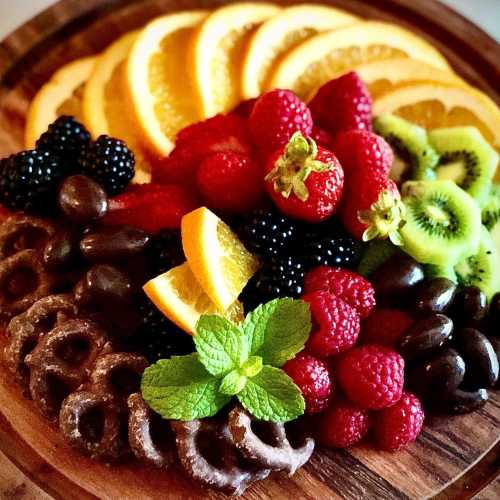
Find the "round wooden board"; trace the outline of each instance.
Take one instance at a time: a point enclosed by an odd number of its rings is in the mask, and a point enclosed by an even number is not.
[[[438,495],[443,498],[467,498],[491,481],[497,473],[500,456],[500,394],[492,394],[490,402],[475,414],[447,419],[437,418],[428,419],[426,427],[417,443],[397,454],[383,453],[362,446],[349,451],[318,450],[308,465],[291,478],[277,475],[250,488],[244,496],[249,499],[264,498],[422,498]],[[59,66],[75,58],[96,53],[122,33],[140,26],[153,17],[170,11],[217,6],[227,2],[212,0],[74,0],[65,0],[47,10],[19,29],[0,44],[0,157],[21,149],[24,123],[28,103],[36,91]],[[0,366],[0,449],[19,467],[52,496],[70,499],[99,498],[117,499],[160,498],[221,498],[217,494],[199,489],[176,469],[160,472],[135,464],[110,468],[89,460],[72,451],[53,428],[38,415],[29,401],[22,398],[17,387],[9,383],[9,376]],[[490,95],[496,102],[500,103],[500,46],[477,27],[446,7],[432,0],[378,0],[374,2],[358,0],[333,0],[326,2],[366,17],[395,21],[426,37],[446,55],[458,73]],[[278,2],[289,5],[296,2]]]

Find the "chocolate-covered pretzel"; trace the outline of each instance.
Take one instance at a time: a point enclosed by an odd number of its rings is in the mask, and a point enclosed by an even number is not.
[[[64,399],[87,380],[98,358],[110,348],[105,332],[95,323],[89,320],[79,319],[72,319],[55,328],[43,337],[33,351],[26,358],[26,363],[30,370],[30,380],[29,387],[31,396],[36,406],[43,415],[50,419],[56,419]]]
[[[7,258],[0,262],[0,316],[7,319],[23,312],[37,301],[50,294],[54,284],[54,279],[52,275],[46,271],[41,261],[39,254],[36,250],[30,249],[20,251]]]
[[[169,422],[163,419],[156,413],[152,411],[143,399],[140,393],[135,393],[130,396],[128,400],[128,406],[130,411],[128,429],[129,443],[134,454],[141,461],[159,468],[166,468],[173,462],[176,456],[175,438],[170,426]]]
[[[4,358],[7,366],[21,385],[27,390],[29,379],[29,369],[25,362],[25,358],[35,348],[40,337],[41,337],[66,320],[76,315],[77,309],[71,295],[63,294],[59,295],[52,295],[41,299],[34,303],[28,310],[12,319],[7,328],[8,341],[5,347]]]
[[[291,444],[285,425],[271,422],[256,421],[242,408],[238,406],[233,409],[229,416],[229,427],[234,443],[244,457],[251,462],[274,471],[284,471],[292,475],[309,460],[314,450],[315,444],[313,438],[307,437],[296,447]],[[252,427],[253,422],[259,425],[259,436]]]
[[[176,437],[177,450],[182,466],[191,477],[204,485],[232,495],[241,495],[251,483],[265,478],[271,473],[269,469],[262,467],[256,467],[245,460],[235,445],[227,423],[227,415],[209,419],[187,421],[172,421],[171,425]]]

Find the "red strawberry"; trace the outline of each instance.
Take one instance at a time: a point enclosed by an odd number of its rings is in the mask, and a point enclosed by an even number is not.
[[[250,117],[251,114],[256,101],[257,101],[257,98],[252,98],[242,101],[230,112],[240,116],[241,117],[246,119]]]
[[[249,126],[251,135],[255,144],[261,151],[264,157],[274,152],[289,142],[295,132],[299,131],[306,136],[311,135],[313,124],[311,113],[306,104],[297,97],[292,91],[275,89],[264,94],[256,101],[249,119]]]
[[[328,150],[318,147],[313,139],[306,139],[300,132],[296,132],[285,147],[280,148],[268,161],[266,168],[265,186],[269,195],[280,210],[286,215],[313,223],[322,221],[331,216],[336,210],[342,194],[344,176],[343,171],[335,155]]]
[[[175,228],[180,227],[181,217],[198,206],[195,199],[181,187],[173,185],[143,184],[133,185],[125,192],[109,200],[108,211],[103,220],[103,224],[114,225],[128,225],[140,228],[150,233],[155,233],[164,228]]]
[[[394,347],[405,331],[414,323],[414,319],[405,311],[397,309],[385,308],[380,308],[373,311],[372,314],[363,322],[361,337],[364,343],[371,343],[383,345],[390,347]]]
[[[346,183],[342,203],[339,210],[341,220],[344,226],[354,237],[368,241],[372,239],[389,237],[394,244],[401,245],[399,231],[402,221],[404,209],[396,183],[381,174],[371,176],[367,175],[359,178],[355,177]]]
[[[318,145],[322,147],[331,151],[334,151],[333,146],[333,139],[331,135],[325,130],[315,125],[314,126],[311,135],[312,139],[314,139]]]
[[[228,115],[218,115],[205,121],[193,124],[180,131],[177,136],[176,146],[169,156],[156,163],[153,169],[153,182],[164,184],[176,184],[192,189],[197,169],[203,160],[214,153],[230,151],[242,154],[250,155],[252,151],[250,140],[245,121],[237,115],[232,114]]]
[[[320,88],[309,104],[315,123],[324,128],[333,136],[342,131],[355,129],[371,131],[372,111],[372,101],[368,90],[363,82],[355,72],[350,72],[336,79],[330,81]]]
[[[346,179],[356,176],[360,180],[365,175],[371,176],[378,174],[387,177],[391,169],[394,159],[394,155],[392,150],[388,143],[381,137],[371,132],[360,130],[349,130],[351,131],[341,132],[336,136],[333,148],[345,172]]]
[[[230,152],[220,152],[208,157],[201,164],[197,173],[197,184],[205,202],[209,208],[232,214],[244,213],[256,208],[263,197],[264,192],[261,168],[248,156]]]

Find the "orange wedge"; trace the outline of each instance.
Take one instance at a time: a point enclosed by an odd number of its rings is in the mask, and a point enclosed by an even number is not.
[[[193,88],[186,64],[186,51],[195,28],[206,16],[206,11],[189,11],[158,18],[146,26],[140,33],[134,43],[127,62],[126,81],[137,123],[147,146],[157,156],[162,157],[167,155],[173,147],[172,141],[179,130],[190,124],[199,120]]]
[[[128,95],[125,85],[125,75],[126,61],[139,32],[129,32],[110,45],[97,60],[94,70],[85,87],[83,97],[83,111],[84,121],[94,138],[104,134],[124,140],[135,155],[136,161],[136,173],[135,182],[145,182],[149,180],[151,167],[141,140],[139,131],[128,104]]]
[[[30,149],[35,147],[36,141],[39,137],[58,116],[65,115],[75,116],[78,120],[82,120],[82,100],[83,86],[92,73],[97,57],[86,57],[74,61],[64,66],[54,73],[50,80],[45,84],[41,88],[33,99],[28,110],[25,132],[25,148]]]
[[[344,11],[324,5],[314,4],[302,4],[284,9],[283,11],[261,25],[252,36],[249,43],[243,67],[242,86],[242,96],[246,99],[255,97],[261,94],[267,83],[272,69],[276,64],[288,51],[302,42],[321,32],[330,30],[356,22],[360,19]]]
[[[252,3],[238,3],[219,8],[207,17],[195,34],[192,49],[192,60],[193,78],[201,116],[204,118],[212,116],[220,112],[227,112],[236,106],[241,99],[241,70],[247,42],[253,30],[260,24],[279,12],[280,8],[272,4],[266,3]]]
[[[299,45],[285,56],[272,75],[268,88],[288,88],[293,90],[302,98],[306,98],[316,89],[337,75],[361,64],[386,59],[408,57],[419,60],[444,71],[450,71],[449,66],[444,57],[431,45],[423,39],[408,31],[393,24],[375,21],[369,21],[349,26],[327,33],[317,35]]]

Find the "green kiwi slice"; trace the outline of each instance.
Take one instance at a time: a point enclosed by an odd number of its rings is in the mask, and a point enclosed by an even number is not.
[[[437,129],[429,132],[429,141],[440,155],[439,163],[436,168],[437,180],[452,180],[469,194],[482,206],[487,200],[490,190],[492,181],[498,162],[498,153],[492,148],[475,127],[453,127],[449,128]]]
[[[425,277],[430,280],[436,278],[445,278],[458,284],[458,278],[453,266],[449,265],[439,266],[431,264],[428,264],[424,266]]]
[[[490,233],[486,227],[482,226],[479,248],[477,253],[459,262],[455,267],[455,271],[457,275],[459,283],[468,286],[475,286],[481,289],[489,299],[497,292],[500,291],[500,261],[499,254]]]
[[[493,184],[488,198],[482,210],[482,219],[483,225],[487,228],[491,235],[498,253],[500,254],[500,184]]]
[[[376,117],[374,121],[374,130],[385,139],[391,146],[395,155],[395,159],[391,171],[390,176],[395,182],[400,183],[410,180],[435,180],[435,174],[434,169],[440,159],[438,155],[429,143],[426,130],[397,116],[388,114],[383,114]]]
[[[388,240],[371,240],[366,246],[360,261],[358,268],[358,274],[366,278],[368,277],[391,257],[400,250]]]
[[[440,266],[454,265],[465,257],[475,254],[479,245],[481,222],[481,216],[480,209],[472,198],[464,191],[451,181],[409,181],[402,186],[402,200],[406,208],[405,223],[400,231],[403,242],[403,250],[419,262],[423,264],[432,264]]]

